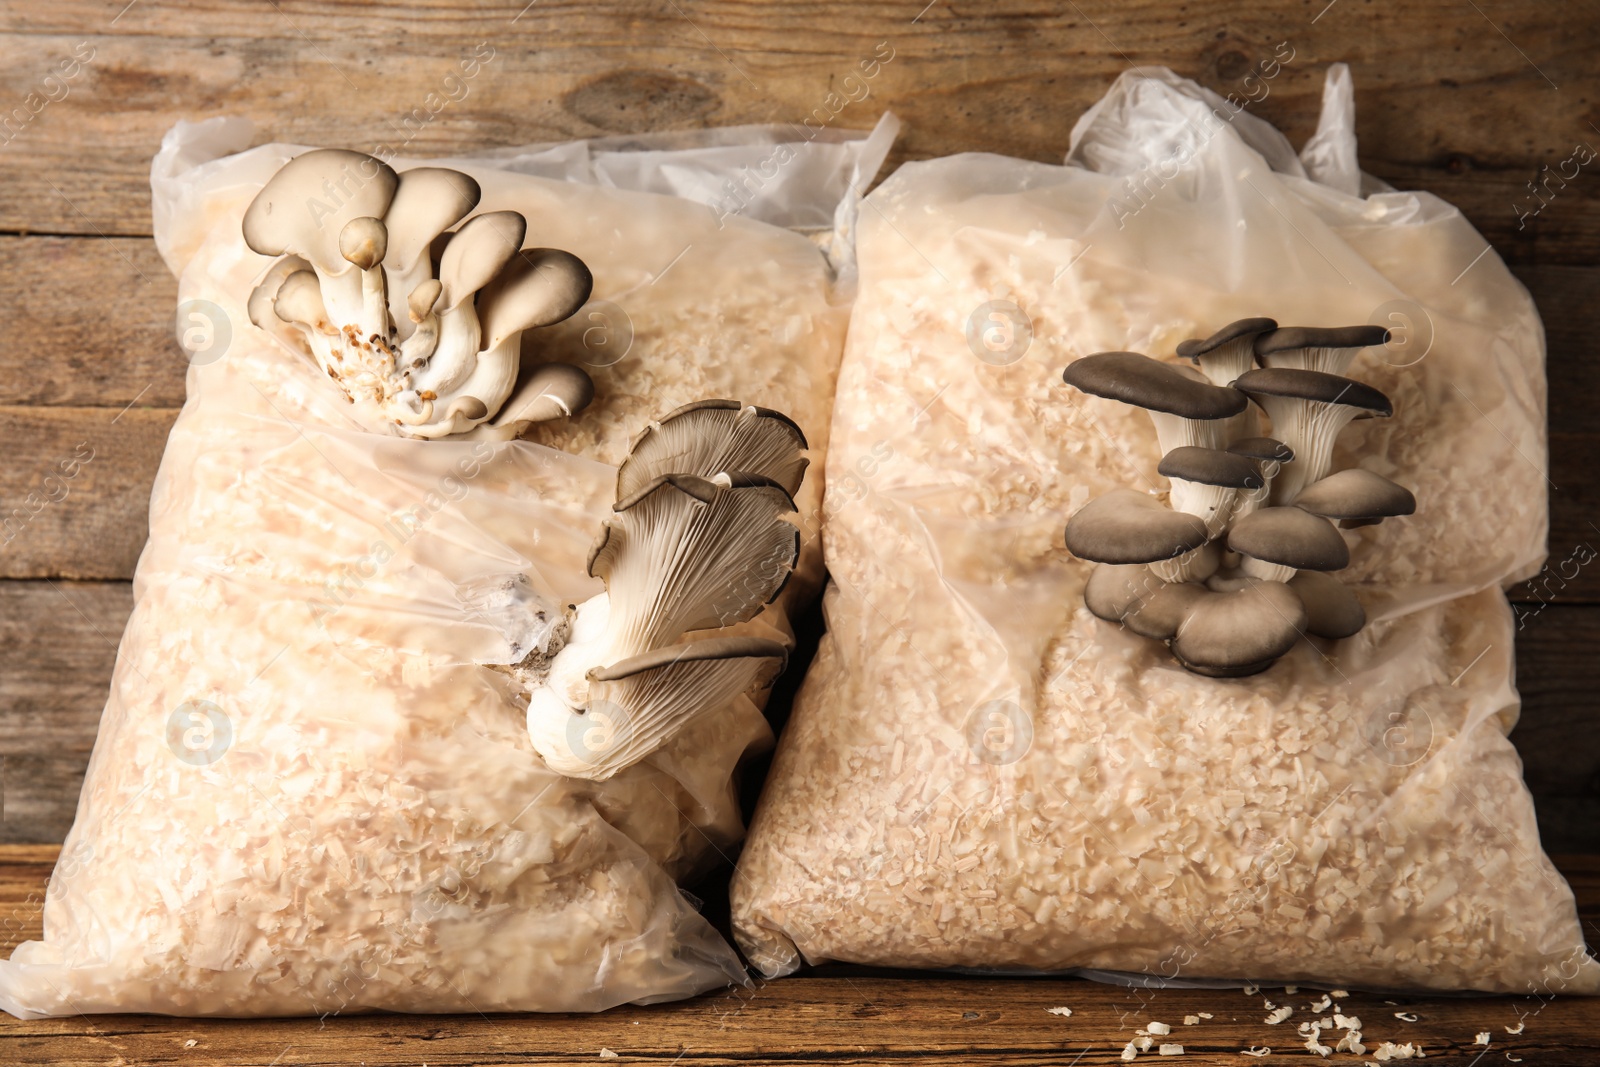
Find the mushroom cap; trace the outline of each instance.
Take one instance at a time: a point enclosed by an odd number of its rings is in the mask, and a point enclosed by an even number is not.
[[[1148,495],[1134,490],[1117,489],[1092,500],[1072,516],[1066,527],[1066,546],[1079,558],[1101,563],[1124,564],[1149,563],[1173,558],[1203,545],[1209,540],[1206,522],[1198,516],[1172,510]]]
[[[1305,608],[1307,617],[1306,628],[1308,633],[1324,638],[1341,639],[1354,635],[1366,625],[1366,615],[1361,602],[1347,585],[1331,575],[1311,570],[1303,570],[1296,573],[1287,584],[1288,588],[1298,596]]]
[[[589,554],[588,573],[605,581],[614,618],[638,641],[632,647],[658,647],[687,631],[730,625],[752,618],[782,591],[798,558],[801,531],[785,517],[794,511],[793,500],[783,488],[767,479],[754,477],[708,479],[671,473],[618,503]]]
[[[359,217],[382,218],[389,207],[398,185],[398,175],[385,163],[364,153],[337,149],[316,149],[297,156],[278,170],[251,202],[240,225],[247,246],[260,254],[276,256],[292,253],[303,257],[325,274],[340,275],[351,268],[339,252],[338,239],[345,224]],[[330,203],[323,183],[331,183],[338,196]]]
[[[457,223],[476,207],[481,197],[480,184],[469,175],[445,168],[417,167],[398,174],[398,185],[389,208],[387,220],[390,230],[389,248],[385,260],[392,270],[405,271],[426,254],[432,241],[451,226]]]
[[[526,218],[515,211],[495,211],[473,217],[452,235],[441,257],[438,278],[442,285],[441,310],[451,311],[491,281],[519,250],[526,233]]]
[[[1205,585],[1194,582],[1163,583],[1124,614],[1122,621],[1131,631],[1142,636],[1158,640],[1167,640],[1174,637],[1183,621],[1198,600],[1209,594]]]
[[[1259,465],[1254,459],[1231,452],[1197,446],[1180,446],[1165,454],[1158,466],[1158,472],[1165,477],[1216,486],[1240,489],[1259,489],[1265,484]]]
[[[482,291],[478,305],[485,348],[493,348],[512,334],[557,323],[570,317],[588,300],[593,284],[592,274],[582,260],[566,251],[539,248],[519,251]]]
[[[1374,325],[1358,325],[1341,327],[1284,327],[1274,329],[1259,336],[1255,342],[1254,351],[1260,357],[1283,351],[1310,348],[1362,348],[1385,344],[1390,340],[1390,333],[1386,328]]]
[[[1294,506],[1325,518],[1348,520],[1371,520],[1415,513],[1416,501],[1411,491],[1380,475],[1362,468],[1349,468],[1329,475],[1301,491],[1292,502]]]
[[[1324,571],[1341,569],[1349,564],[1349,548],[1336,528],[1328,520],[1296,507],[1279,506],[1260,509],[1238,519],[1228,531],[1228,549],[1265,562],[1298,569]]]
[[[418,284],[409,295],[407,305],[409,315],[412,321],[419,324],[432,312],[442,293],[442,284],[436,279],[431,278]]]
[[[1105,621],[1119,622],[1131,611],[1135,610],[1141,601],[1166,583],[1152,574],[1146,565],[1097,564],[1092,570],[1084,591],[1084,602],[1092,614]]]
[[[1065,382],[1087,393],[1151,410],[1191,419],[1208,420],[1227,418],[1245,410],[1247,399],[1236,390],[1212,384],[1177,367],[1131,352],[1106,352],[1083,357],[1068,365],[1062,374]]]
[[[300,270],[289,274],[278,290],[273,303],[274,312],[285,322],[298,322],[314,330],[325,332],[331,330],[318,276],[312,270]]]
[[[1228,444],[1227,452],[1261,461],[1270,461],[1284,464],[1292,461],[1295,453],[1286,443],[1270,437],[1247,437]]]
[[[791,494],[797,491],[806,471],[806,438],[798,425],[783,413],[726,399],[710,399],[683,405],[647,426],[634,443],[618,471],[617,498],[626,498],[666,473],[680,473],[708,477],[724,472],[743,472],[771,478]]]
[[[1242,677],[1263,671],[1295,645],[1306,622],[1306,612],[1299,598],[1282,583],[1264,581],[1230,592],[1203,591],[1203,595],[1191,604],[1171,643],[1172,653],[1187,670],[1211,677]]]
[[[1278,324],[1273,318],[1257,317],[1237,320],[1223,327],[1205,339],[1188,339],[1179,343],[1176,350],[1178,356],[1199,362],[1199,357],[1210,352],[1224,344],[1248,336],[1260,335],[1277,329]]]
[[[1392,404],[1385,394],[1366,384],[1343,376],[1308,370],[1289,368],[1259,368],[1247,372],[1234,383],[1234,388],[1254,398],[1290,398],[1349,407],[1387,417],[1393,414]]]
[[[585,370],[572,364],[553,362],[523,367],[517,384],[495,421],[496,425],[509,426],[521,423],[525,425],[573,415],[585,409],[594,400],[594,383]]]
[[[247,313],[253,325],[270,329],[271,323],[267,316],[272,315],[275,319],[274,303],[283,283],[293,273],[312,270],[310,263],[298,256],[285,256],[273,263],[261,281],[252,291],[247,303]]]
[[[344,226],[339,235],[339,249],[343,258],[362,270],[371,270],[382,262],[387,248],[388,234],[383,220],[369,216],[363,216],[352,220]]]

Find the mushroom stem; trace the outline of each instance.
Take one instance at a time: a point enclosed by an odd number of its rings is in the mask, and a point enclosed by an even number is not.
[[[1221,545],[1217,542],[1210,542],[1172,559],[1149,563],[1150,571],[1163,581],[1173,583],[1203,581],[1218,569],[1221,559]]]
[[[1240,569],[1244,575],[1268,581],[1287,583],[1297,572],[1296,568],[1269,562],[1246,555],[1242,557]]]

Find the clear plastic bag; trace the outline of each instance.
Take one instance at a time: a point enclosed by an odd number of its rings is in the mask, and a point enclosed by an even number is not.
[[[46,899],[43,940],[22,945],[0,968],[0,1007],[20,1017],[114,1011],[246,1016],[360,1011],[592,1011],[625,1002],[673,999],[746,978],[737,956],[675,886],[742,836],[733,776],[740,758],[772,741],[755,699],[706,710],[656,753],[602,783],[559,776],[534,755],[523,718],[527,700],[505,668],[545,645],[563,606],[599,592],[585,557],[614,499],[618,462],[648,422],[689,401],[722,396],[786,411],[803,428],[820,463],[845,325],[852,193],[876,172],[897,125],[887,118],[876,134],[789,145],[795,165],[770,176],[762,200],[734,214],[690,199],[622,188],[672,173],[710,189],[770,155],[775,134],[756,128],[724,135],[715,158],[656,139],[646,160],[581,144],[449,161],[484,187],[478,212],[514,208],[530,219],[529,238],[579,255],[595,274],[594,300],[571,320],[529,336],[544,358],[584,365],[597,384],[590,408],[511,442],[412,439],[363,431],[320,369],[250,324],[244,302],[270,261],[244,247],[239,220],[260,187],[297,149],[274,144],[232,155],[251,135],[237,119],[178,126],[167,138],[153,171],[157,242],[180,281],[179,332],[191,354],[187,403],[174,425],[152,495],[149,540],[135,575],[135,599],[76,819]],[[805,539],[796,581],[746,629],[790,643],[788,613],[820,586],[817,476],[796,497]],[[840,224],[813,237],[782,226],[805,214]]]
[[[1596,992],[1600,971],[1586,953],[1570,889],[1544,856],[1514,747],[1513,623],[1501,586],[1533,573],[1545,553],[1543,333],[1531,299],[1457,210],[1427,194],[1389,191],[1357,171],[1349,72],[1331,70],[1320,131],[1300,157],[1273,128],[1161,68],[1127,73],[1075,127],[1066,167],[974,154],[905,165],[870,196],[857,246],[862,278],[837,396],[825,511],[828,631],[784,733],[733,885],[735,932],[748,957],[772,976],[823,959],[893,966],[1117,973],[1131,981],[1266,980],[1387,988]],[[1062,368],[1091,352],[1128,349],[1172,361],[1176,344],[1250,315],[1300,325],[1384,324],[1395,331],[1389,345],[1365,350],[1348,373],[1393,397],[1396,416],[1351,424],[1340,439],[1336,468],[1361,464],[1415,490],[1417,513],[1345,533],[1368,626],[1343,642],[1302,641],[1265,673],[1215,680],[1184,671],[1161,645],[1090,615],[1083,598],[1090,566],[1063,547],[1063,525],[1086,502],[1120,486],[1158,492],[1156,438],[1145,412],[1065,387]],[[1007,328],[999,345],[985,343],[991,321]]]

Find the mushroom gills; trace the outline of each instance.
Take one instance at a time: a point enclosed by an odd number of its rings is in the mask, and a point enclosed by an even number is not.
[[[569,708],[544,687],[535,691],[528,709],[528,729],[535,748],[553,771],[601,782],[654,753],[697,716],[724,706],[751,690],[768,688],[785,665],[787,649],[776,641],[750,637],[724,637],[692,642],[647,653],[588,671],[588,700],[582,708]]]
[[[783,645],[747,637],[713,637],[674,646],[685,633],[722,631],[751,620],[779,595],[798,561],[801,531],[789,518],[796,507],[786,486],[762,474],[720,471],[710,477],[678,472],[663,473],[617,500],[589,555],[588,573],[604,581],[607,591],[573,608],[567,640],[529,694],[528,729],[536,750],[554,769],[579,777],[603,779],[652,752],[695,714],[721,706],[767,677],[760,663],[782,655]],[[574,716],[589,715],[597,722],[626,722],[634,737],[600,751],[587,742],[573,749]],[[780,470],[804,471],[798,455],[804,439],[784,431],[791,453],[762,452]],[[648,675],[654,687],[628,689],[626,679]],[[748,410],[734,404],[734,415]]]
[[[649,424],[636,440],[618,472],[617,491],[619,500],[630,496],[667,473],[691,474],[707,478],[723,472],[736,471],[768,477],[792,494],[797,492],[808,463],[802,453],[808,446],[804,434],[792,420],[778,412],[721,398],[688,404]]]

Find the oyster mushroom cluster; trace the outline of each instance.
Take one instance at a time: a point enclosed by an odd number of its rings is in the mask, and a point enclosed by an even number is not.
[[[1084,392],[1144,408],[1152,418],[1162,455],[1158,470],[1171,483],[1167,501],[1131,489],[1118,489],[1090,501],[1068,520],[1065,544],[1074,555],[1097,564],[1085,588],[1085,604],[1097,616],[1169,645],[1175,660],[1192,672],[1213,677],[1240,677],[1266,670],[1304,635],[1337,640],[1353,635],[1366,624],[1364,608],[1351,590],[1330,573],[1349,565],[1350,551],[1339,529],[1372,524],[1416,510],[1412,492],[1365,468],[1332,471],[1334,443],[1351,420],[1392,415],[1392,403],[1383,393],[1343,374],[1360,349],[1388,342],[1383,327],[1280,328],[1273,319],[1253,318],[1233,322],[1208,338],[1183,341],[1176,353],[1194,365],[1170,364],[1133,352],[1105,352],[1081,358],[1066,368],[1063,380]]]
[[[696,715],[770,684],[785,665],[786,647],[775,641],[727,632],[752,618],[782,590],[798,559],[801,530],[789,519],[806,467],[806,440],[797,425],[777,412],[728,400],[704,400],[678,409],[646,428],[619,468],[614,509],[589,554],[588,574],[603,580],[607,591],[570,608],[552,654],[529,666],[527,726],[534,748],[553,770],[571,776],[602,781],[650,755]]]
[[[492,211],[466,218],[480,203],[480,186],[466,173],[425,166],[397,173],[384,162],[359,152],[323,149],[303,153],[280,168],[248,207],[241,226],[245,241],[256,253],[280,257],[250,296],[250,321],[314,359],[355,405],[357,419],[370,429],[426,438],[474,432],[476,436],[509,440],[534,422],[570,415],[589,404],[594,386],[585,370],[563,362],[521,366],[521,333],[567,319],[588,300],[593,278],[581,259],[561,250],[523,247],[528,221],[515,211]]]

